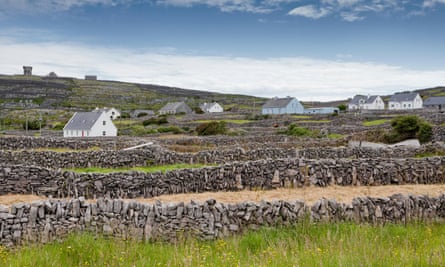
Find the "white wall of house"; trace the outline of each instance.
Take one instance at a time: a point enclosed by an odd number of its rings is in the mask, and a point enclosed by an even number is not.
[[[370,103],[366,103],[363,105],[363,109],[372,110],[381,110],[385,109],[385,105],[384,102],[380,96],[377,96],[374,100],[374,101]]]
[[[222,106],[217,103],[214,103],[208,110],[207,112],[212,113],[216,113],[223,112],[223,110]]]
[[[117,129],[110,118],[107,113],[103,112],[102,113],[102,114],[91,128],[92,129],[70,129],[72,130],[64,129],[63,132],[63,136],[66,137],[90,137],[113,136],[117,136]]]
[[[389,101],[388,105],[388,109],[393,110],[404,110],[417,109],[421,109],[423,106],[423,101],[419,94],[417,94],[413,101],[403,101],[399,102]]]
[[[121,116],[121,115],[120,111],[114,108],[111,108],[105,113],[113,120]]]

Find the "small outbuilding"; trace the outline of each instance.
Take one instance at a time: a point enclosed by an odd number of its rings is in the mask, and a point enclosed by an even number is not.
[[[88,137],[111,136],[117,136],[117,128],[113,123],[109,115],[102,111],[96,110],[98,111],[86,112],[76,112],[64,127],[63,132],[63,137]]]
[[[423,103],[423,107],[427,109],[437,110],[441,110],[445,108],[445,96],[440,96],[436,97],[430,97],[426,99]]]

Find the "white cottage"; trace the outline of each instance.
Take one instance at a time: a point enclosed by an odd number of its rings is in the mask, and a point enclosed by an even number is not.
[[[111,136],[117,136],[117,129],[113,123],[110,117],[106,112],[100,111],[93,111],[91,112],[76,112],[64,127],[63,132],[63,137],[88,137]]]
[[[204,103],[200,105],[200,109],[204,112],[207,113],[218,113],[223,112],[223,107],[217,103],[215,102],[211,103]]]
[[[423,106],[423,101],[419,94],[417,93],[397,93],[393,95],[392,95],[388,103],[388,109],[393,110],[402,110],[417,109],[421,109]]]
[[[348,110],[352,111],[355,110],[381,110],[385,109],[385,105],[383,100],[380,96],[376,95],[368,96],[360,95],[356,95],[348,104]]]

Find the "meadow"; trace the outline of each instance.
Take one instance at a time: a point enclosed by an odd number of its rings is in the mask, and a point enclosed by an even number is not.
[[[312,223],[307,219],[295,225],[272,227],[266,227],[240,235],[212,241],[204,241],[183,237],[173,242],[145,242],[133,240],[114,239],[110,237],[99,237],[89,233],[72,234],[65,240],[44,245],[29,245],[10,251],[4,248],[0,248],[0,266],[67,266],[218,266],[365,266],[442,266],[445,261],[445,246],[443,242],[445,235],[445,225],[440,223],[412,223],[405,225],[388,224],[383,226],[375,226],[345,222],[341,223]]]

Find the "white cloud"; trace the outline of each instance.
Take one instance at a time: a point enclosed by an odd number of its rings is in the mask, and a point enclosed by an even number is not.
[[[365,19],[369,13],[391,13],[402,12],[406,10],[409,5],[411,11],[416,8],[420,9],[421,8],[419,4],[413,4],[408,1],[388,0],[320,0],[308,6],[298,7],[290,11],[289,14],[295,13],[294,14],[316,19],[324,17],[328,15],[336,15],[345,21],[352,22]],[[445,0],[425,0],[428,1],[445,1]],[[321,13],[321,11],[325,11],[325,13]],[[311,16],[306,14],[313,14]]]
[[[295,8],[288,12],[288,16],[289,15],[301,16],[314,19],[318,19],[323,17],[329,14],[330,13],[328,9],[322,8],[318,9],[316,8],[312,5],[305,5],[307,6],[302,6]]]
[[[206,56],[193,56],[177,54],[165,54],[147,51],[145,52],[84,46],[78,44],[60,43],[20,43],[10,40],[0,39],[0,74],[21,74],[23,65],[32,65],[34,74],[45,75],[52,71],[56,72],[59,76],[82,77],[86,74],[98,75],[100,79],[157,84],[193,89],[271,97],[291,95],[303,100],[322,100],[345,99],[359,93],[386,94],[398,91],[441,85],[445,84],[445,70],[431,71],[416,71],[383,64],[355,62],[318,60],[305,58],[279,58],[259,59],[240,57]]]
[[[425,0],[423,4],[423,6],[428,8],[433,7],[437,4],[445,4],[445,0]]]

